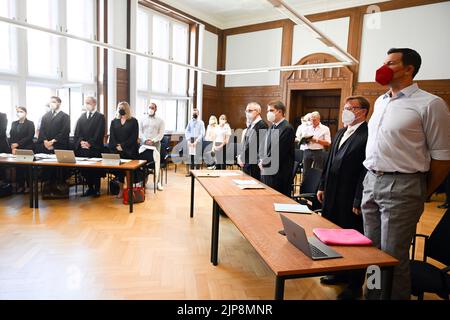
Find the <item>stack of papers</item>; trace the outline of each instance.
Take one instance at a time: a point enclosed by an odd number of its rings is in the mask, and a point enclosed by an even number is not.
[[[0,158],[14,158],[15,156],[11,154],[4,153],[0,153]]]
[[[298,204],[288,204],[278,203],[274,203],[274,207],[275,211],[280,212],[291,212],[296,213],[311,214],[312,212],[306,205]]]
[[[261,184],[254,180],[249,180],[233,179],[233,182],[241,189],[265,189],[265,187]]]
[[[41,159],[55,159],[56,161],[56,155],[54,154],[47,154],[43,153],[42,153],[35,154],[35,157]]]

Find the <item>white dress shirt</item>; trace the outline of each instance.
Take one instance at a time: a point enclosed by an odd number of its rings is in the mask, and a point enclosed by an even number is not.
[[[231,129],[228,123],[225,123],[223,126],[219,125],[217,127],[215,131],[215,138],[214,142],[218,143],[222,143],[225,141],[225,137],[227,136],[230,137],[231,135]]]
[[[313,125],[309,126],[308,127],[305,132],[305,136],[312,136],[317,139],[329,141],[327,142],[331,143],[331,136],[330,131],[328,127],[320,123],[319,124],[315,129]],[[311,140],[308,144],[308,145],[307,149],[312,150],[320,150],[324,149],[324,146]]]
[[[154,116],[146,116],[141,120],[139,128],[140,134],[139,133],[141,145],[139,152],[140,153],[144,152],[146,149],[150,149],[148,145],[144,145],[146,140],[151,140],[154,144],[157,150],[159,150],[160,142],[164,136],[165,126],[164,120],[158,117]]]
[[[378,98],[375,103],[374,111],[368,124],[368,139],[366,149],[366,159],[363,165],[370,170],[389,172],[413,173],[429,171],[431,158],[438,160],[450,160],[450,113],[446,104],[441,98],[420,89],[416,83],[404,89],[395,97],[391,97],[390,92]]]
[[[355,132],[364,121],[360,121],[362,122],[356,124],[352,126],[348,125],[346,130],[343,136],[340,141],[338,150],[340,148],[347,139]]]

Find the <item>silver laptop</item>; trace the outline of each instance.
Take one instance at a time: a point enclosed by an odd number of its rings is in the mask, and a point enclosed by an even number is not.
[[[120,165],[121,161],[120,156],[119,154],[113,154],[103,153],[101,154],[102,158],[102,163],[105,165]]]
[[[300,250],[307,256],[314,260],[326,259],[343,257],[341,255],[320,241],[320,240],[313,236],[311,237],[307,237],[304,229],[299,225],[284,215],[280,214],[281,219],[284,227],[284,231],[289,242],[290,242]]]
[[[28,162],[33,162],[34,160],[34,153],[32,150],[16,149],[16,159],[17,161]]]
[[[61,163],[76,163],[76,160],[75,155],[73,150],[56,150],[54,151],[58,162]]]

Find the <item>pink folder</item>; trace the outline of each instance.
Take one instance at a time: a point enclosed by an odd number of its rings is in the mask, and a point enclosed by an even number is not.
[[[371,245],[372,241],[356,230],[352,229],[336,229],[314,228],[313,232],[319,240],[326,244],[331,245]]]

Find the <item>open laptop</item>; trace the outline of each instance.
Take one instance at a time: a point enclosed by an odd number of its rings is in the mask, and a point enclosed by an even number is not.
[[[73,150],[56,150],[54,151],[58,162],[61,163],[75,163],[77,162],[75,156],[75,155]]]
[[[113,165],[113,166],[122,164],[121,163],[120,154],[115,154],[103,153],[101,154],[102,158],[102,163],[105,165]]]
[[[307,256],[314,260],[336,258],[343,257],[341,255],[320,241],[320,240],[313,236],[311,237],[307,237],[304,229],[299,225],[284,215],[280,214],[280,215],[288,241],[290,242],[300,250]]]
[[[34,153],[32,150],[16,149],[16,159],[17,161],[28,162],[33,162],[34,160]]]

